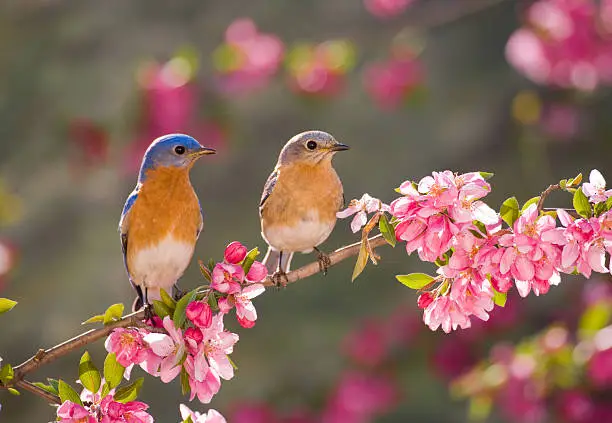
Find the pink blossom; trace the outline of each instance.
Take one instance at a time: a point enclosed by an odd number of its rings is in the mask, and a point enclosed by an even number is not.
[[[239,293],[234,294],[234,299],[236,307],[236,313],[239,323],[244,327],[252,327],[257,318],[256,309],[250,300],[260,295],[265,291],[265,287],[261,284],[254,284],[246,287]]]
[[[468,317],[456,302],[447,295],[443,295],[437,297],[425,308],[423,318],[424,323],[434,331],[441,327],[444,332],[448,333],[452,330],[459,328],[465,329],[471,326],[470,321]]]
[[[214,316],[211,326],[203,331],[202,351],[211,367],[220,377],[226,380],[232,379],[234,375],[233,367],[228,357],[233,351],[233,347],[239,339],[238,335],[225,330],[223,322],[223,314],[219,313]]]
[[[362,373],[351,371],[342,375],[333,395],[326,406],[321,419],[322,423],[370,422],[376,417],[387,413],[395,406],[398,396],[397,388],[387,376]]]
[[[161,380],[165,383],[171,382],[179,373],[182,367],[180,363],[186,353],[186,346],[181,329],[175,327],[174,322],[167,315],[163,320],[163,325],[168,334],[154,333],[147,334],[144,339],[149,345],[153,353],[162,359],[160,365],[159,371]]]
[[[100,405],[100,413],[103,417],[99,422],[104,423],[153,423],[153,417],[145,411],[150,407],[146,404],[139,401],[131,401],[124,404],[113,400],[112,396],[108,395],[102,401]]]
[[[249,270],[246,276],[246,281],[250,283],[254,283],[261,282],[267,277],[268,273],[266,266],[262,262],[254,261]]]
[[[574,220],[565,210],[559,209],[557,214],[561,223],[566,229],[561,231],[562,239],[557,243],[563,246],[561,257],[561,262],[559,268],[566,273],[571,273],[575,268],[587,278],[591,277],[591,271],[603,273],[608,271],[605,265],[605,251],[604,240],[601,231],[601,220],[597,218],[583,219]],[[545,240],[551,236],[544,236]]]
[[[393,17],[401,13],[412,4],[416,1],[414,0],[364,0],[365,7],[371,14],[379,18],[383,18],[384,19],[388,18]]]
[[[343,348],[345,354],[358,363],[370,366],[380,365],[387,356],[389,347],[384,326],[379,322],[372,320],[368,320],[359,325],[357,329],[353,331],[344,339]]]
[[[588,364],[587,373],[593,384],[601,388],[608,388],[612,386],[612,348],[608,348],[600,351],[596,351],[591,358]],[[611,335],[608,330],[607,337]],[[611,342],[608,338],[607,343]]]
[[[368,219],[367,214],[382,211],[390,211],[389,206],[381,202],[379,199],[371,197],[369,194],[365,193],[359,200],[355,199],[351,200],[348,207],[344,210],[337,212],[336,214],[338,218],[344,218],[355,215],[351,222],[351,230],[355,233],[357,232],[367,223]]]
[[[554,218],[548,215],[539,216],[536,203],[530,205],[514,223],[514,233],[501,236],[499,242],[505,248],[500,264],[500,271],[501,275],[510,274],[515,280],[515,284],[520,295],[524,298],[532,289],[537,296],[548,292],[550,285],[557,285],[560,281],[558,269],[560,254],[560,249],[556,226]],[[547,242],[542,239],[550,239],[554,242]]]
[[[243,261],[247,254],[247,249],[244,245],[237,241],[234,241],[228,245],[225,250],[224,255],[224,259],[227,263],[232,264],[239,264]]]
[[[186,316],[194,325],[198,327],[203,328],[209,327],[212,321],[212,311],[209,305],[202,301],[193,301],[189,303],[186,309]]]
[[[118,363],[127,368],[132,365],[142,363],[147,357],[146,351],[148,347],[143,338],[148,332],[129,328],[115,328],[105,342],[106,351],[115,353]]]
[[[89,411],[81,405],[72,402],[66,399],[57,410],[57,416],[60,422],[67,423],[96,423],[97,421],[94,417],[90,415]]]
[[[220,413],[213,409],[210,409],[207,413],[203,414],[196,411],[193,411],[183,404],[180,404],[179,408],[182,421],[186,420],[189,417],[191,417],[193,423],[226,423],[226,420]]]
[[[233,407],[233,410],[230,421],[233,423],[280,423],[280,420],[270,406],[264,403],[243,403]]]
[[[506,48],[506,59],[520,72],[535,82],[541,84],[546,84],[583,90],[594,90],[599,84],[612,82],[612,73],[609,68],[612,61],[612,45],[610,41],[610,26],[601,25],[596,6],[592,0],[540,0],[535,2],[527,9],[526,18],[527,25],[515,31],[508,41]]]
[[[601,173],[597,169],[593,169],[590,173],[589,182],[583,183],[582,188],[583,193],[588,197],[590,202],[595,203],[605,202],[608,198],[612,196],[612,190],[605,190],[606,182]]]
[[[388,110],[395,109],[405,103],[423,82],[423,76],[424,72],[420,61],[411,55],[406,55],[406,57],[394,58],[389,59],[383,62],[373,63],[366,68],[364,75],[364,86],[367,92],[374,102],[382,109]]]
[[[243,268],[239,265],[223,263],[217,263],[214,268],[212,274],[212,279],[211,288],[212,288],[222,293],[233,294],[241,291],[240,283],[242,283],[245,277]]]
[[[215,371],[211,369],[206,360],[204,355],[201,352],[194,356],[190,354],[184,362],[184,367],[189,377],[188,380],[191,392],[190,399],[191,401],[197,396],[199,401],[205,404],[210,402],[215,394],[218,393],[221,386],[221,382],[219,376]]]
[[[260,32],[251,19],[243,18],[236,20],[230,24],[225,33],[225,44],[218,49],[215,56],[225,58],[216,62],[216,67],[219,74],[219,84],[223,91],[229,93],[246,93],[263,87],[277,71],[282,61],[284,53],[284,47],[282,41],[275,35]]]

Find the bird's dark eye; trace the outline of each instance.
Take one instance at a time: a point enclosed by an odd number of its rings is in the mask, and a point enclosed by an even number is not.
[[[184,154],[186,150],[184,146],[180,145],[178,146],[176,146],[174,150],[176,154],[180,155]]]
[[[311,140],[307,142],[306,147],[310,150],[315,150],[317,147],[317,143],[315,141]]]

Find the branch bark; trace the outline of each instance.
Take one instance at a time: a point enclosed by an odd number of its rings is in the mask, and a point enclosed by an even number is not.
[[[144,312],[139,311],[128,315],[117,321],[101,328],[90,330],[74,337],[48,349],[41,349],[27,360],[14,368],[14,378],[8,386],[0,386],[2,388],[17,387],[37,395],[50,402],[60,404],[60,398],[36,386],[24,379],[26,375],[51,362],[73,351],[106,337],[116,328],[135,327],[149,327],[143,322]],[[320,271],[318,262],[314,261],[287,274],[287,284],[293,283],[313,275]],[[358,253],[362,241],[342,247],[329,255],[330,267]],[[381,234],[369,239],[370,245],[373,249],[386,243]],[[276,286],[268,276],[264,282],[264,286]]]

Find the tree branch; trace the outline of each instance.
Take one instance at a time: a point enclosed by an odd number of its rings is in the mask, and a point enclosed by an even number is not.
[[[117,321],[98,329],[92,329],[48,349],[40,349],[37,353],[21,364],[14,368],[14,377],[9,385],[5,386],[0,384],[0,388],[17,387],[37,395],[50,402],[60,404],[60,399],[56,396],[23,379],[26,375],[70,352],[83,347],[107,336],[116,328],[135,327],[145,327],[151,330],[153,329],[142,321],[144,314],[143,310],[128,315]],[[342,247],[329,255],[330,267],[350,257],[358,254],[362,241]],[[286,274],[288,283],[292,283],[320,272],[319,263],[315,261]],[[368,239],[372,249],[381,246],[386,243],[381,234]],[[275,286],[271,278],[267,277],[263,284],[267,286]]]
[[[332,266],[350,257],[358,254],[362,243],[360,240],[359,242],[345,246],[329,254],[330,266]],[[297,281],[313,275],[320,272],[319,263],[315,261],[293,271],[287,272],[287,283],[293,283]],[[370,247],[375,248],[383,245],[387,243],[380,234],[369,239]],[[269,276],[263,283],[266,286],[276,286]]]

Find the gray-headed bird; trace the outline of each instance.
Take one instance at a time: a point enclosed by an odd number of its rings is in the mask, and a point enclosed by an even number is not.
[[[169,134],[154,140],[144,155],[136,187],[125,203],[119,225],[124,261],[130,281],[136,291],[138,296],[133,306],[134,311],[149,305],[149,299],[160,299],[160,287],[170,292],[187,267],[194,252],[195,245],[203,226],[203,222],[200,204],[189,179],[189,172],[196,160],[204,155],[214,154],[215,150],[204,147],[191,137],[183,134]]]
[[[332,135],[322,131],[308,131],[296,135],[287,142],[281,151],[275,168],[265,184],[259,207],[261,221],[262,235],[269,247],[264,261],[276,284],[286,284],[286,274],[289,270],[291,259],[295,252],[310,253],[314,248],[318,253],[319,266],[325,274],[330,259],[317,248],[322,243],[329,237],[336,223],[336,214],[344,204],[343,188],[340,180],[332,165],[332,160],[336,152],[350,149],[347,145],[337,142]]]

